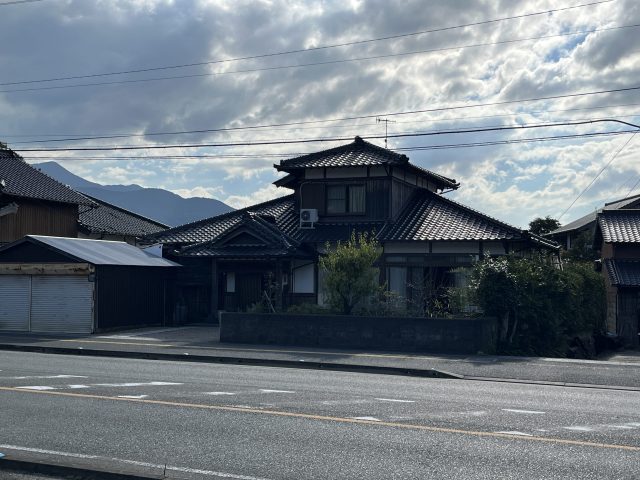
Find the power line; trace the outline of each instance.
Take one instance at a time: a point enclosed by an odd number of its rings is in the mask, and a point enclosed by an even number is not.
[[[558,34],[507,40],[466,45],[388,54],[375,55],[363,57],[294,64],[238,70],[181,75],[150,78],[122,80],[75,84],[0,90],[0,93],[13,93],[76,88],[144,83],[149,82],[192,78],[213,77],[218,76],[251,73],[320,66],[398,57],[440,52],[445,51],[491,46],[543,39],[586,34],[604,31],[639,27],[640,23],[620,26],[573,32],[567,32]]]
[[[0,7],[21,4],[40,2],[44,0],[14,0],[12,1],[0,2]]]
[[[474,133],[486,131],[508,130],[534,128],[562,126],[572,126],[595,123],[608,122],[622,123],[631,126],[636,126],[616,119],[606,118],[597,118],[593,119],[574,119],[533,124],[522,123],[507,125],[488,125],[471,129],[471,127],[461,127],[444,130],[430,131],[402,131],[398,132],[390,136],[386,130],[385,135],[392,138],[399,136],[410,136],[410,134],[431,135],[440,135],[450,133]],[[146,134],[137,134],[135,135],[124,135],[84,137],[79,137],[56,139],[37,140],[18,142],[12,142],[11,145],[35,144],[59,142],[121,138],[140,137],[144,137]],[[358,133],[359,136],[368,138],[376,133]],[[360,125],[348,125],[341,128],[350,128],[354,129],[363,127]],[[619,116],[619,118],[634,118],[639,115],[628,115],[626,116]],[[381,119],[377,123],[386,121]]]
[[[603,0],[589,3],[537,12],[475,22],[408,33],[355,41],[287,51],[277,52],[220,60],[216,60],[175,65],[94,74],[80,75],[52,78],[0,83],[0,86],[40,83],[58,81],[119,75],[191,67],[233,62],[302,53],[363,44],[440,32],[523,18],[548,14],[612,2],[613,0]],[[23,3],[29,1],[43,1],[41,0],[21,0],[9,3]]]
[[[211,129],[204,129],[164,132],[151,132],[136,134],[129,133],[85,134],[58,133],[54,134],[22,134],[18,135],[0,134],[0,138],[47,137],[72,137],[60,139],[36,140],[21,142],[13,142],[12,145],[61,141],[86,140],[142,137],[153,136],[162,136],[205,133],[212,133],[224,131],[228,132],[237,130],[254,129],[272,129],[278,131],[286,131],[307,129],[330,128],[334,129],[343,128],[358,128],[364,126],[374,126],[378,123],[306,127],[298,126],[292,129],[286,128],[280,128],[278,124],[241,127],[235,127]],[[452,122],[462,120],[482,119],[551,113],[558,113],[627,107],[640,106],[640,103],[617,104],[567,109],[534,110],[523,112],[513,112],[500,114],[458,117],[401,121],[396,122],[400,124]],[[341,121],[333,119],[312,121],[309,123],[325,123]],[[637,114],[631,115],[618,115],[617,118],[628,118],[640,116]],[[293,126],[296,122],[285,125]],[[297,122],[303,124],[308,122]],[[572,121],[577,119],[568,119]]]
[[[170,149],[177,148],[221,148],[262,146],[317,143],[335,142],[348,140],[351,138],[341,137],[333,137],[331,138],[321,138],[297,140],[270,140],[247,142],[233,142],[198,144],[165,145],[86,147],[47,148],[31,149],[24,149],[18,150],[24,152],[47,152],[70,151],[113,151],[136,150]],[[407,137],[417,137],[449,134],[512,130],[520,127],[505,128],[501,127],[492,129],[476,129],[422,133],[410,134],[401,134],[393,135],[394,138]],[[610,132],[603,132],[547,137],[548,138],[580,138],[592,136],[607,135],[625,133],[630,131],[612,131]],[[370,140],[381,139],[385,139],[384,134],[364,137]],[[519,139],[500,141],[495,144],[512,143],[519,143]],[[617,123],[622,123],[636,128],[640,128],[640,126],[620,121]],[[584,122],[583,124],[590,123],[596,122]]]
[[[633,133],[627,140],[616,152],[611,158],[608,162],[596,175],[591,181],[578,195],[567,208],[562,213],[558,218],[559,221],[573,206],[577,201],[596,181],[600,176],[612,163],[624,149],[628,145],[638,132],[639,131],[634,131]]]
[[[192,131],[189,133],[220,132],[225,132],[233,130],[249,130],[270,127],[291,126],[313,124],[337,121],[345,121],[361,119],[372,119],[377,117],[392,116],[398,116],[422,113],[431,113],[444,111],[502,105],[518,103],[523,103],[546,100],[552,100],[564,98],[572,98],[609,93],[618,93],[628,91],[640,90],[640,86],[622,88],[596,91],[558,95],[539,97],[517,100],[510,100],[495,102],[489,102],[466,105],[433,108],[408,111],[379,113],[366,115],[346,117],[330,119],[280,123],[265,125],[260,125],[240,127],[230,127],[197,131]]]

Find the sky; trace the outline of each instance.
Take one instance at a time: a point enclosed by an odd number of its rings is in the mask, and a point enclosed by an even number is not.
[[[633,134],[640,123],[640,59],[640,3],[636,0],[485,0],[257,1],[223,0],[0,0],[0,140],[32,163],[53,160],[86,179],[103,184],[131,184],[168,189],[180,195],[216,198],[238,209],[291,192],[271,184],[280,176],[272,166],[280,160],[346,143],[358,135],[382,147],[388,127],[388,147],[408,155],[412,163],[460,181],[460,188],[446,196],[523,229],[533,218],[550,215],[565,224],[613,200],[640,193],[640,135]],[[145,147],[137,150],[52,150],[68,148],[109,148],[126,146]]]

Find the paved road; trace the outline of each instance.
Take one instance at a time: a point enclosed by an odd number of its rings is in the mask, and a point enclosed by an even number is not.
[[[436,369],[468,376],[536,381],[604,385],[640,388],[640,352],[631,352],[626,356],[617,355],[608,361],[597,361],[528,357],[434,355],[336,350],[288,347],[222,344],[218,343],[218,328],[198,326],[191,327],[151,329],[77,337],[62,338],[27,335],[0,334],[0,345],[26,345],[38,347],[60,347],[78,350],[118,351],[125,355],[129,352],[158,353],[210,356],[221,358],[234,358],[260,360],[277,360],[331,364],[391,367],[432,370]]]
[[[290,369],[233,366],[0,352],[0,451],[68,459],[76,463],[156,470],[167,464],[167,472],[177,478],[295,479],[318,478],[462,478],[466,479],[525,478],[637,479],[640,468],[640,396],[638,392],[485,382],[427,379]]]

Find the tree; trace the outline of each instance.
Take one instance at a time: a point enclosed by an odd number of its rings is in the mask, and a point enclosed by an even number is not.
[[[346,315],[350,315],[358,304],[377,294],[379,290],[378,282],[379,274],[379,269],[373,266],[382,252],[378,242],[374,236],[363,233],[356,235],[354,231],[347,242],[338,242],[334,250],[327,242],[326,246],[328,253],[320,258],[320,266],[325,274],[325,288],[328,302],[332,309]]]
[[[529,231],[537,235],[543,235],[557,229],[561,226],[560,222],[556,219],[547,216],[544,218],[538,217],[533,220],[529,223]]]

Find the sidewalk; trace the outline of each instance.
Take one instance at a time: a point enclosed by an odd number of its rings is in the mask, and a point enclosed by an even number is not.
[[[211,326],[189,326],[169,328],[153,328],[84,336],[49,336],[33,334],[0,334],[0,350],[18,350],[35,352],[165,360],[272,366],[350,371],[356,372],[497,381],[505,381],[605,388],[617,388],[640,391],[640,351],[629,351],[611,355],[601,360],[583,360],[528,357],[439,355],[349,350],[332,350],[301,347],[286,347],[219,343],[219,328]]]

